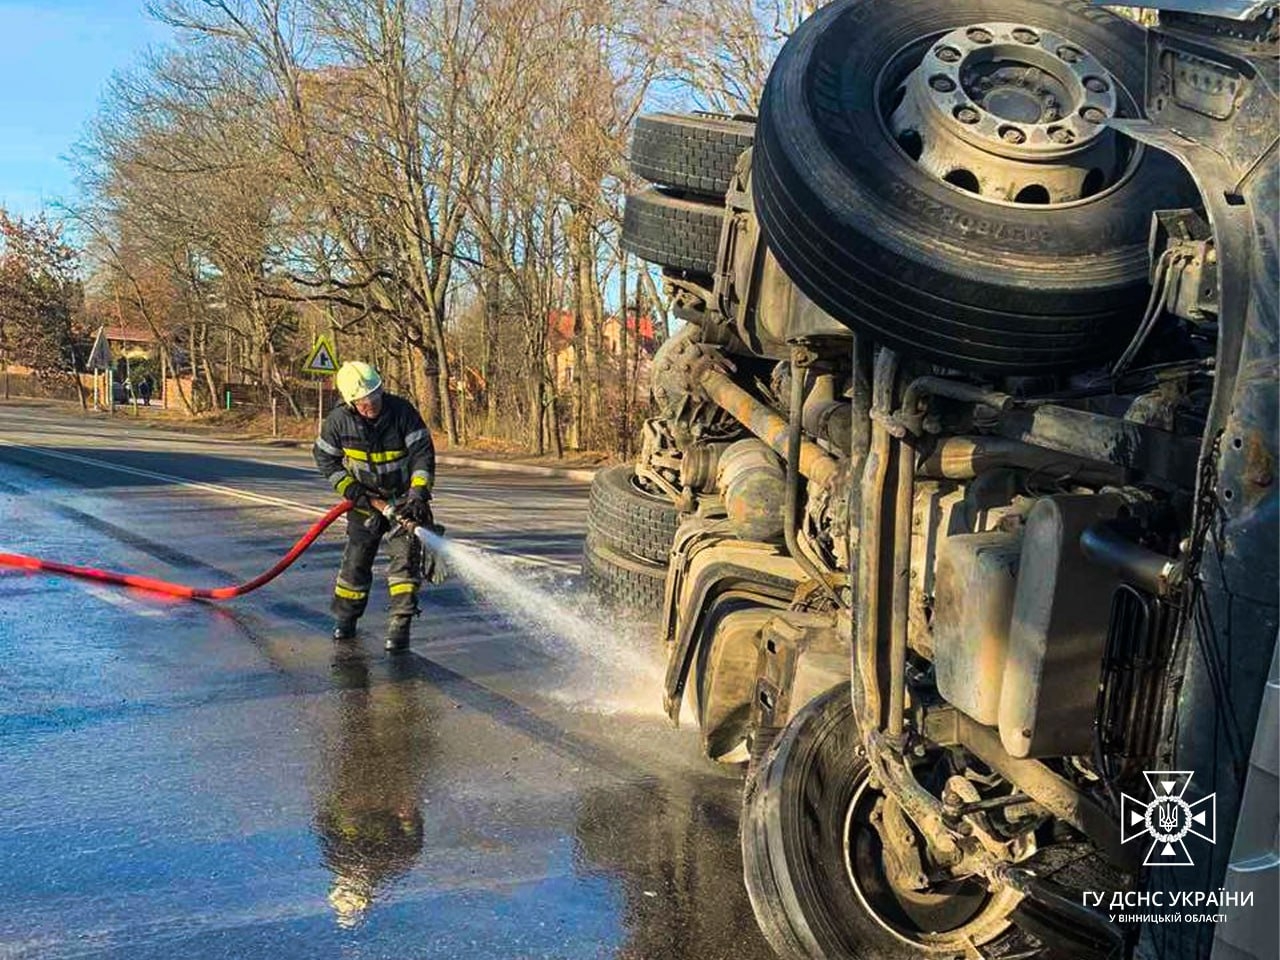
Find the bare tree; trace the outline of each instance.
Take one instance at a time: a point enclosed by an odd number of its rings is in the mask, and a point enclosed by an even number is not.
[[[803,20],[812,15],[821,4],[812,0],[671,0],[671,21],[677,25],[682,39],[664,58],[671,79],[680,85],[685,93],[703,108],[726,113],[755,115],[769,70],[779,50]]]
[[[392,383],[411,392],[453,443],[471,426],[517,438],[533,450],[625,446],[637,409],[638,317],[626,301],[662,309],[653,275],[634,265],[624,280],[618,240],[624,193],[631,185],[625,161],[630,124],[655,95],[682,89],[692,103],[736,110],[753,110],[773,53],[810,6],[793,0],[262,0],[154,0],[151,12],[176,30],[180,43],[117,80],[80,156],[87,201],[77,213],[88,226],[97,288],[110,289],[184,367],[212,402],[220,379],[259,384],[291,397],[289,367],[315,333],[336,329],[344,349],[377,360]],[[604,332],[618,322],[625,345]]]

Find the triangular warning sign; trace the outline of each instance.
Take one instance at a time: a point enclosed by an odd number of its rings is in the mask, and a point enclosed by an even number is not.
[[[303,372],[318,374],[334,374],[338,368],[338,360],[336,351],[332,344],[326,336],[322,335],[317,338],[303,366]]]
[[[90,369],[96,371],[106,370],[112,368],[112,358],[108,341],[105,334],[105,327],[101,326],[97,330],[86,366]]]
[[[314,355],[309,364],[310,369],[320,371],[331,372],[336,370],[337,366],[334,361],[327,345],[322,343],[318,347]],[[1167,788],[1172,789],[1173,784],[1168,784]]]

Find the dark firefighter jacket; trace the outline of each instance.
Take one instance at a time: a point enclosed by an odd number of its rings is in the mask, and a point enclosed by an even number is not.
[[[353,500],[359,491],[356,482],[386,498],[403,496],[413,487],[426,486],[429,491],[434,480],[435,453],[431,436],[417,410],[404,398],[384,393],[382,409],[376,420],[365,419],[346,404],[339,405],[325,419],[313,450],[315,460],[320,471],[340,495]]]

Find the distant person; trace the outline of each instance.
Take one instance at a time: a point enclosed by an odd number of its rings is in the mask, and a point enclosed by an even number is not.
[[[326,416],[313,450],[319,471],[353,506],[347,517],[347,540],[335,586],[331,609],[335,618],[333,637],[336,642],[355,638],[358,619],[365,611],[372,582],[372,567],[381,539],[389,532],[387,577],[391,604],[385,647],[396,654],[408,649],[412,618],[419,612],[417,597],[424,570],[425,548],[418,538],[397,530],[372,501],[391,502],[396,515],[423,526],[435,526],[429,502],[435,469],[434,444],[420,414],[409,401],[383,391],[381,377],[370,363],[345,361],[334,378],[343,402]]]
[[[141,379],[138,386],[138,392],[145,406],[149,406],[151,397],[153,390],[153,384],[150,375],[146,374]]]
[[[132,403],[136,401],[135,387],[131,377],[126,377],[123,384],[125,403]]]

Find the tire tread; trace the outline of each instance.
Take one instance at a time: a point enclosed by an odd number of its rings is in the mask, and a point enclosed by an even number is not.
[[[642,116],[635,123],[631,150],[630,165],[633,172],[651,183],[722,199],[729,187],[740,154],[753,144],[754,124],[743,121],[696,116],[658,113]]]
[[[666,565],[680,518],[675,505],[668,501],[644,494],[632,485],[635,472],[633,466],[615,466],[598,472],[590,488],[588,511],[588,533],[598,542],[621,553],[633,555],[643,560]]]
[[[661,566],[640,561],[622,564],[609,555],[609,551],[598,543],[589,535],[584,543],[583,570],[588,589],[608,604],[647,615],[661,611],[665,596],[666,569]]]
[[[625,203],[621,244],[624,249],[649,262],[701,274],[713,274],[717,260],[723,216],[723,208],[669,196],[654,188],[642,192],[629,194]]]

